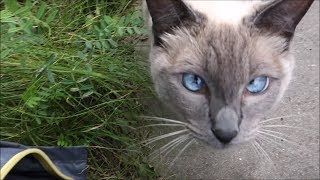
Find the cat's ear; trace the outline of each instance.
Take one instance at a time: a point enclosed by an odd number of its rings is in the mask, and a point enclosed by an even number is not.
[[[160,46],[161,42],[160,36],[165,33],[171,33],[174,28],[186,25],[191,22],[195,20],[194,14],[192,12],[186,5],[182,0],[146,0],[148,9],[153,23],[153,33],[155,37],[155,44]]]
[[[290,41],[294,33],[296,27],[307,11],[313,2],[315,0],[281,0],[275,2],[268,6],[262,9],[254,19],[254,25],[260,29],[271,33],[275,33],[285,37]]]

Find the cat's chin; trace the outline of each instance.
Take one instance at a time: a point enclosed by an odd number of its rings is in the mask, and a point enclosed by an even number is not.
[[[227,144],[222,143],[217,139],[214,137],[207,137],[195,134],[192,135],[201,142],[204,143],[209,146],[215,149],[222,150],[231,148],[239,146],[250,142],[254,140],[255,138],[255,136],[251,137],[241,141],[237,140],[236,139]]]
[[[205,137],[200,135],[194,134],[193,136],[201,142],[204,143],[209,146],[215,149],[220,149],[220,150],[228,148],[231,146],[234,146],[231,144],[224,144],[220,142],[214,137]]]

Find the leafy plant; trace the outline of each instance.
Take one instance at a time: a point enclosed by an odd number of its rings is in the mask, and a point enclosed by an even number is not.
[[[85,59],[85,53],[92,50],[97,50],[103,53],[107,50],[113,49],[118,47],[118,43],[133,35],[139,35],[144,33],[143,25],[143,20],[141,16],[141,12],[136,10],[124,16],[118,17],[119,16],[97,15],[90,14],[86,16],[86,21],[84,27],[86,27],[86,31],[87,38],[80,37],[80,43],[82,38],[84,45],[84,50],[80,52],[81,59]]]
[[[149,79],[144,61],[136,58],[134,44],[138,42],[144,31],[140,10],[127,6],[132,2],[127,0],[115,1],[86,1],[74,0],[67,4],[61,0],[55,1],[27,0],[23,1],[11,0],[2,1],[4,6],[1,10],[1,44],[0,121],[0,132],[1,140],[15,141],[28,145],[43,145],[60,146],[83,145],[87,146],[89,151],[89,179],[114,178],[132,178],[143,177],[152,178],[156,176],[154,172],[143,159],[144,149],[137,144],[146,135],[135,131],[135,127],[143,124],[136,119],[136,115],[143,113],[144,109],[141,100],[150,97]]]

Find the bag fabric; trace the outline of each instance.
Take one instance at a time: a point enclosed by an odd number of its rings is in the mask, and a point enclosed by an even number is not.
[[[40,180],[63,179],[70,180],[68,179],[82,180],[86,179],[87,157],[87,153],[86,148],[81,146],[69,147],[59,147],[29,146],[25,146],[20,144],[9,142],[4,141],[0,141],[0,164],[1,166],[0,179],[13,180],[17,179],[22,180]]]

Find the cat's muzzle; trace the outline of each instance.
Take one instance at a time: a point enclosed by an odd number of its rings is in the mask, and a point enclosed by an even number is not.
[[[211,129],[216,138],[222,143],[225,144],[231,143],[232,139],[236,137],[239,131],[239,119],[237,113],[232,109],[227,107],[224,107],[217,113],[216,117],[212,122],[212,127]]]

